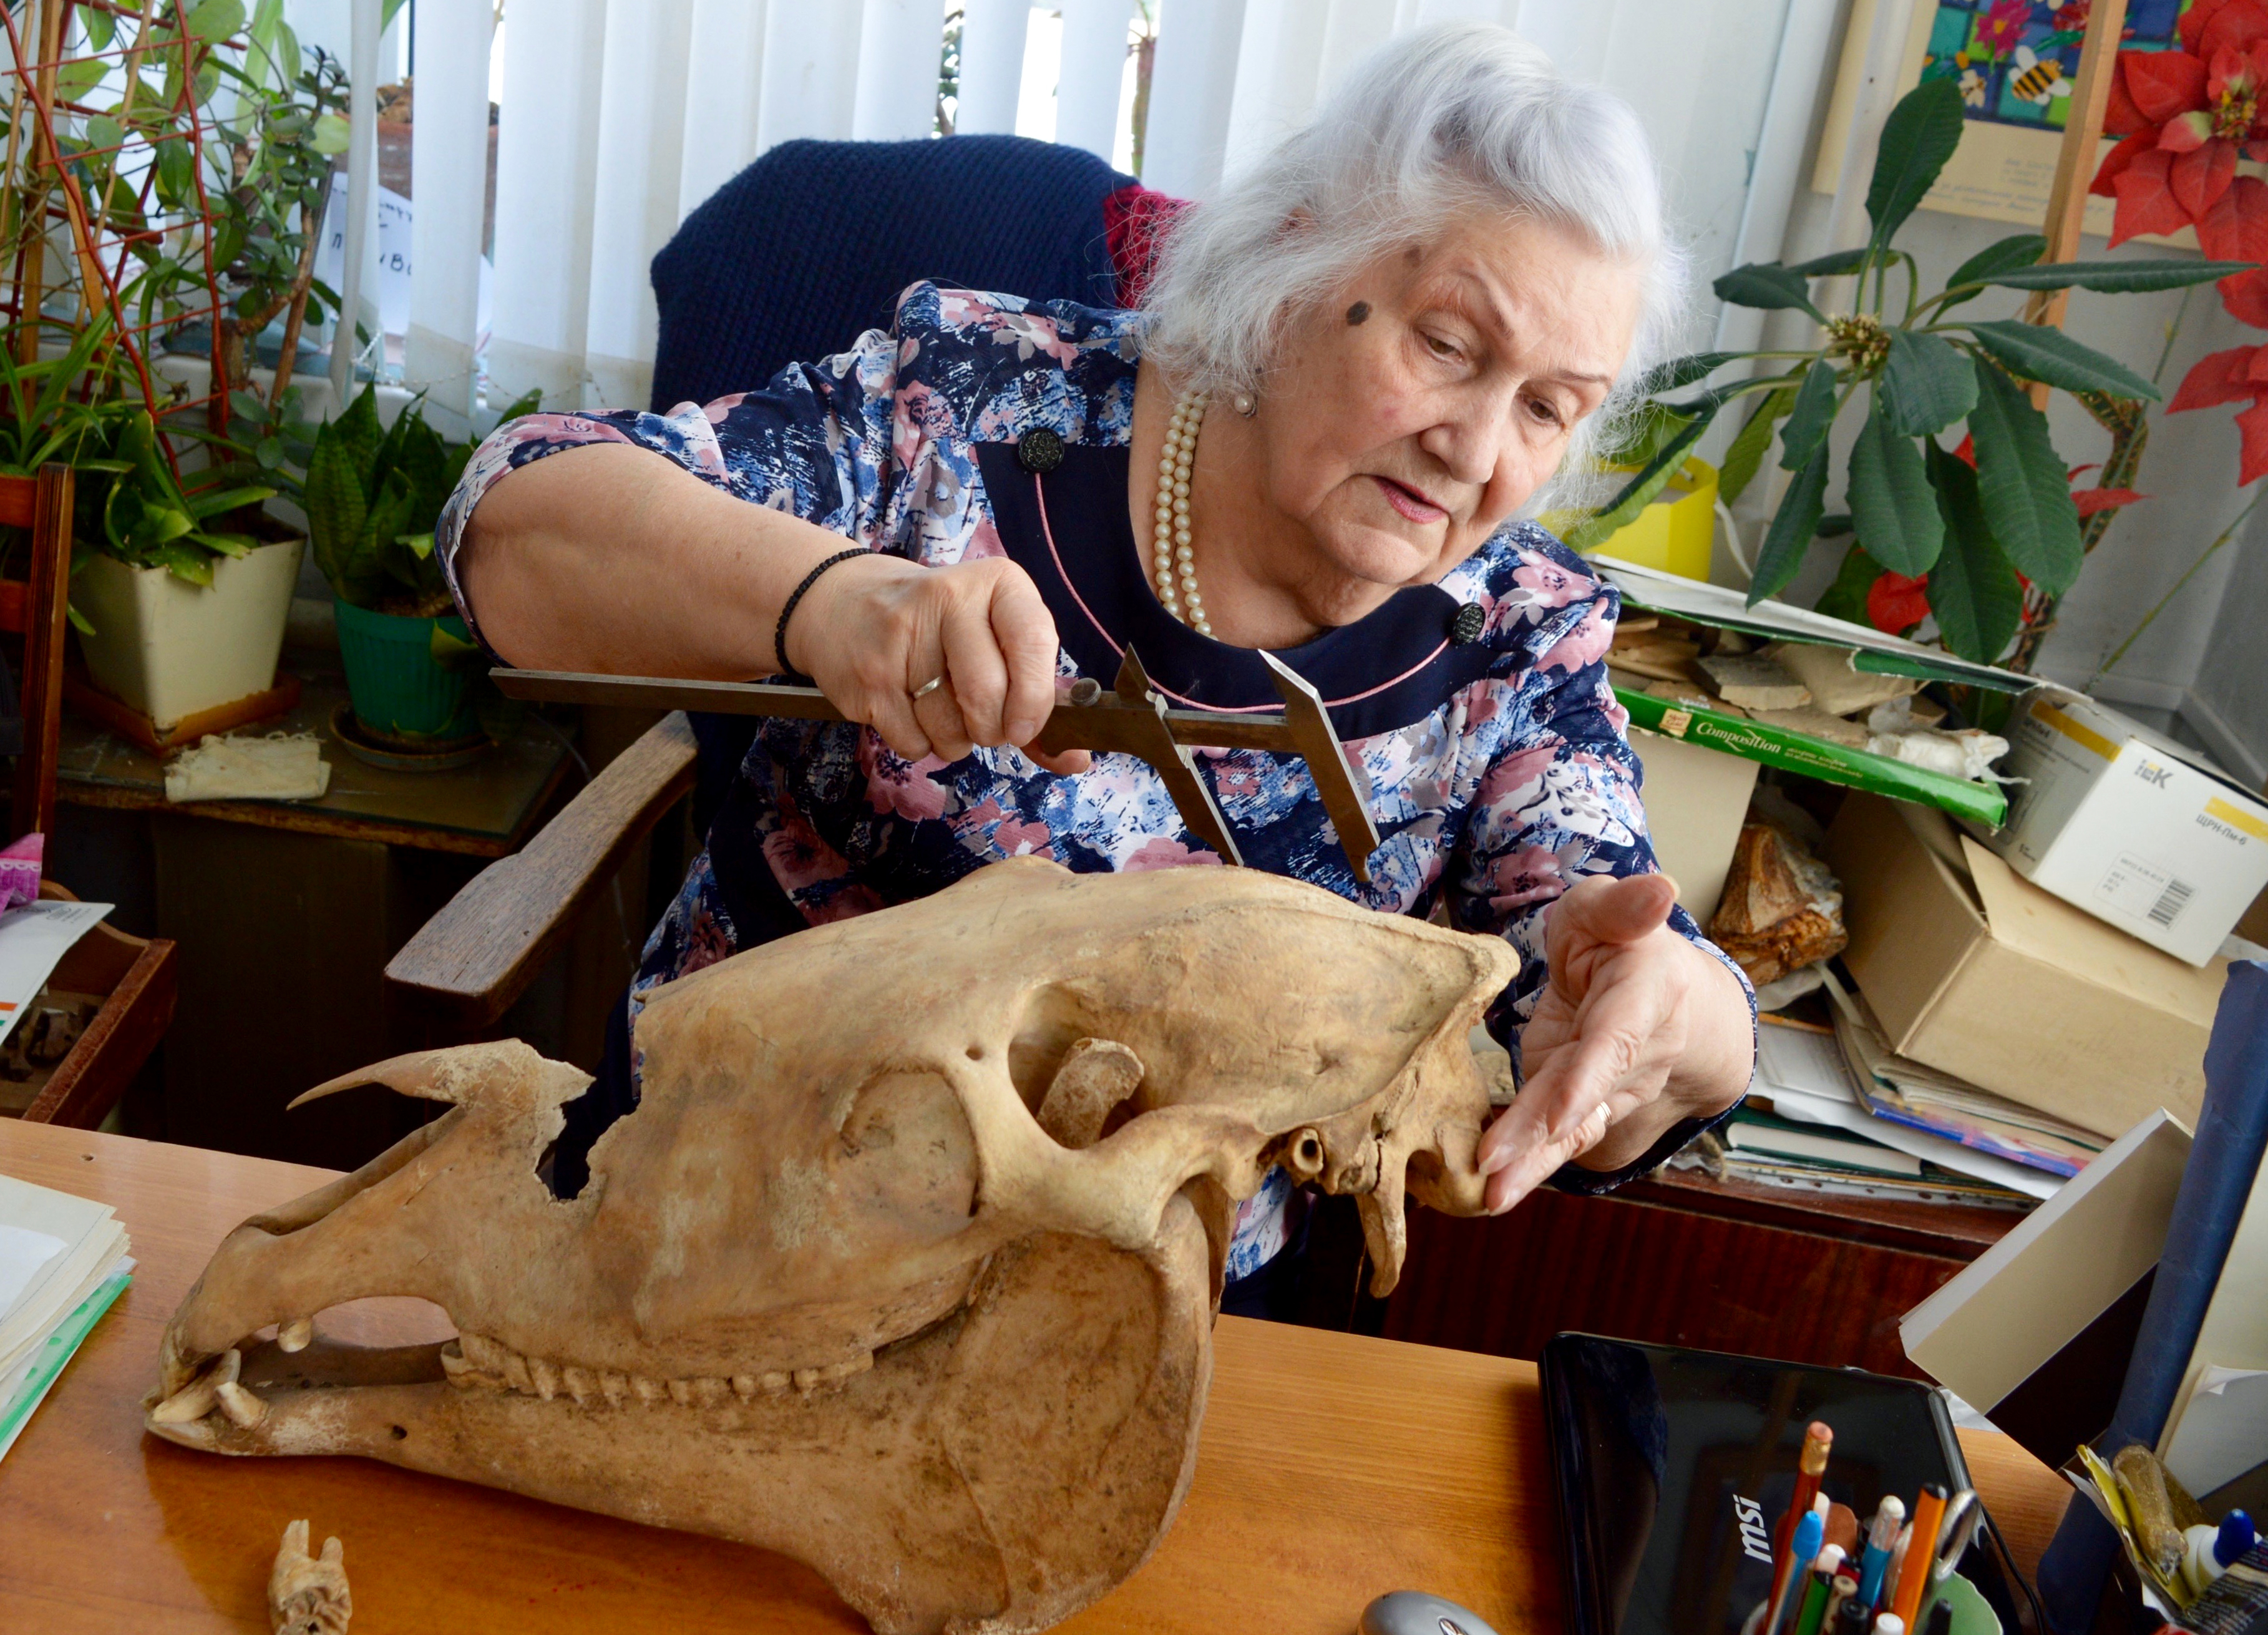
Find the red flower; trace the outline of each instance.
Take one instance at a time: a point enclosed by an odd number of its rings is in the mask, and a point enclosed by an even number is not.
[[[2166,411],[2172,413],[2248,400],[2251,406],[2235,417],[2241,434],[2240,486],[2268,474],[2268,347],[2242,347],[2209,355],[2191,370]]]
[[[1885,570],[1870,587],[1867,600],[1867,619],[1878,630],[1899,636],[1918,625],[1930,612],[1926,596],[1927,574],[1911,578]]]
[[[2268,184],[2249,176],[2237,178],[2216,203],[2198,217],[2196,225],[2201,248],[2212,259],[2259,262],[2268,260]],[[2216,286],[2229,313],[2249,325],[2268,328],[2268,270],[2257,269],[2220,279]]]
[[[2180,48],[2120,52],[2103,127],[2107,133],[2125,137],[2100,166],[2090,190],[2118,200],[2111,246],[2142,233],[2166,234],[2187,225],[2198,224],[2229,195],[2239,156],[2268,158],[2268,11],[2264,0],[2195,0],[2179,23]]]

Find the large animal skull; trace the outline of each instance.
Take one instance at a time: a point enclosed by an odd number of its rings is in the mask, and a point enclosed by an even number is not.
[[[365,1167],[232,1233],[169,1325],[148,1427],[182,1445],[238,1455],[358,1454],[596,1511],[767,1546],[811,1563],[881,1632],[1042,1630],[1107,1592],[1145,1559],[1169,1523],[1191,1471],[1210,1369],[1210,1327],[1235,1206],[1273,1167],[1359,1199],[1379,1293],[1393,1286],[1403,1252],[1403,1193],[1462,1214],[1482,1208],[1475,1147],[1490,1105],[1467,1033],[1517,964],[1505,944],[1358,908],[1319,889],[1239,869],[1087,877],[1027,859],[992,865],[932,899],[815,929],[726,961],[656,993],[637,1026],[644,1101],[597,1142],[583,1193],[554,1198],[537,1167],[587,1077],[512,1042],[401,1057],[309,1094],[374,1081],[453,1108]],[[416,1295],[446,1308],[460,1337],[439,1346],[358,1351],[313,1336],[316,1313],[372,1295]]]

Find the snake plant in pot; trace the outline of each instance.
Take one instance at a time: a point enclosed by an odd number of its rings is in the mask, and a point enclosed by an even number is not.
[[[2141,445],[2140,402],[2161,395],[2146,379],[2054,328],[1962,310],[1995,291],[2155,291],[2205,283],[2250,269],[2250,263],[2164,260],[2042,262],[2046,240],[2029,232],[2005,238],[1963,262],[1939,291],[1925,294],[1914,257],[1894,240],[1959,143],[1964,120],[1958,85],[1940,77],[1908,92],[1887,119],[1866,203],[1873,231],[1865,244],[1800,263],[1743,265],[1715,281],[1715,293],[1734,306],[1808,313],[1822,332],[1808,350],[1701,353],[1663,365],[1614,463],[1637,468],[1619,493],[1569,535],[1577,549],[1594,547],[1639,512],[1668,482],[1722,411],[1742,397],[1757,400],[1723,460],[1720,488],[1728,503],[1758,476],[1778,433],[1778,465],[1791,475],[1755,559],[1749,605],[1783,590],[1818,539],[1855,534],[1823,609],[1849,618],[1883,574],[1925,592],[1942,645],[1967,659],[1998,660],[2025,626],[2040,627],[2080,575],[2085,555],[2119,503]],[[2030,383],[2072,393],[2114,436],[2086,529]],[[1847,518],[1827,519],[1831,431],[1847,410],[1860,418],[1846,465]],[[1849,311],[1815,305],[1814,280],[1856,280]],[[1752,377],[1708,385],[1735,365],[1748,365]]]
[[[465,625],[451,612],[451,599],[433,542],[441,511],[475,446],[446,441],[420,416],[416,401],[404,406],[390,427],[381,426],[375,387],[369,387],[342,414],[316,430],[305,475],[304,502],[315,561],[334,590],[339,641],[355,713],[361,728],[382,739],[419,747],[472,738],[479,731],[468,699],[473,650]],[[505,412],[512,417],[534,407],[532,396]]]

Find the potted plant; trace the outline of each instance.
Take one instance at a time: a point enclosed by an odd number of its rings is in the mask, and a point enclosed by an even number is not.
[[[95,685],[150,719],[160,737],[183,720],[270,690],[304,540],[258,511],[276,489],[214,472],[182,477],[166,458],[144,401],[122,374],[107,315],[98,312],[71,336],[61,355],[20,365],[15,333],[0,331],[0,387],[8,413],[0,416],[0,469],[29,475],[50,460],[72,465],[77,475],[70,611]]]
[[[1719,490],[1729,503],[1760,470],[1778,431],[1781,467],[1793,475],[1756,556],[1749,603],[1778,593],[1799,571],[1815,539],[1852,534],[1828,609],[1845,615],[1886,586],[1925,602],[1943,646],[1967,659],[1992,662],[2016,645],[2028,659],[2035,631],[2078,577],[2087,550],[2124,502],[2143,430],[2139,401],[2160,397],[2149,381],[2053,328],[1957,311],[1992,290],[2137,292],[2181,288],[2252,271],[2250,261],[2145,261],[2042,263],[2046,241],[2038,234],[2014,234],[1969,259],[1937,293],[1924,295],[1913,258],[1892,241],[1954,151],[1963,128],[1960,90],[1942,77],[1907,93],[1886,121],[1866,203],[1873,230],[1867,244],[1789,267],[1775,263],[1739,267],[1715,282],[1719,298],[1741,306],[1808,313],[1824,332],[1808,350],[1698,354],[1663,366],[1627,440],[1609,458],[1638,468],[1619,494],[1569,536],[1577,549],[1591,549],[1638,513],[1678,470],[1719,411],[1738,396],[1762,396],[1724,458]],[[2114,438],[2096,488],[2073,497],[2070,472],[2030,394],[2031,383],[2070,392]],[[1830,431],[1845,409],[1866,409],[1847,466],[1848,516],[1826,516]],[[1830,313],[1813,303],[1812,280],[1856,277],[1853,311]],[[1755,360],[1768,365],[1759,376],[1714,387],[1705,383],[1730,365]],[[1949,449],[1939,438],[1966,424],[1966,436]],[[1662,397],[1699,387],[1679,401]]]
[[[240,380],[250,335],[281,315],[287,351],[328,295],[309,276],[332,156],[345,144],[341,71],[320,52],[303,53],[275,0],[155,0],[134,8],[79,8],[77,31],[46,29],[17,92],[28,140],[11,143],[0,231],[18,256],[21,321],[8,331],[11,460],[66,459],[78,472],[71,607],[93,684],[148,725],[147,742],[232,720],[230,710],[273,712],[278,652],[304,540],[261,511],[276,489],[225,433],[231,381]],[[150,336],[202,328],[214,366],[209,432],[190,427],[186,390],[153,371],[143,350]],[[70,226],[70,249],[60,256],[31,225],[47,222],[56,202]],[[42,296],[91,314],[83,324],[41,316]],[[181,456],[198,437],[215,446],[207,469]]]
[[[421,748],[473,737],[479,731],[468,700],[470,673],[459,660],[470,648],[468,631],[454,613],[432,539],[441,511],[472,453],[472,444],[447,442],[419,416],[417,401],[404,406],[391,427],[381,428],[373,385],[342,414],[317,430],[306,464],[304,504],[316,562],[333,588],[340,645],[357,722],[364,732],[397,744]],[[507,417],[533,409],[533,396],[506,410]]]

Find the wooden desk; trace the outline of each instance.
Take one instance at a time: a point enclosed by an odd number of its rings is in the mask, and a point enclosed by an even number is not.
[[[133,1287],[100,1324],[0,1468],[8,1546],[0,1552],[0,1629],[53,1632],[266,1631],[264,1581],[284,1524],[297,1516],[342,1538],[360,1631],[509,1630],[695,1632],[864,1630],[814,1575],[777,1556],[693,1536],[650,1529],[353,1460],[230,1460],[197,1455],[144,1436],[138,1399],[152,1382],[160,1329],[219,1239],[245,1215],[320,1183],[326,1171],[48,1127],[0,1125],[0,1172],[114,1204],[141,1262]],[[1389,1587],[1425,1587],[1472,1606],[1506,1635],[1559,1628],[1555,1529],[1534,1368],[1515,1361],[1229,1318],[1218,1325],[1216,1374],[1197,1474],[1179,1519],[1154,1558],[1116,1592],[1064,1628],[1086,1633],[1263,1630],[1273,1635],[1348,1635],[1364,1602]],[[1978,1486],[2029,1571],[2062,1510],[2064,1490],[2053,1475],[2002,1437],[1963,1435]]]

